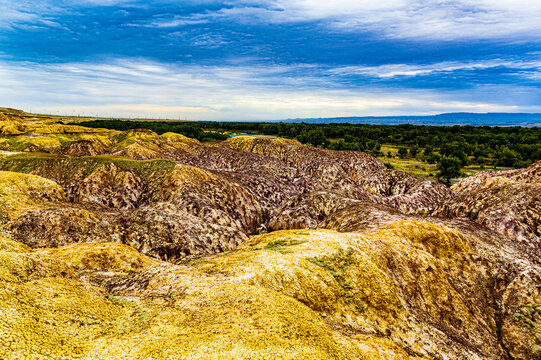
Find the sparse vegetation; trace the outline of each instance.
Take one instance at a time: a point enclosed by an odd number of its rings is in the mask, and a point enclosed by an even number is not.
[[[270,250],[279,252],[285,254],[293,252],[290,248],[289,250],[288,247],[301,244],[307,242],[307,240],[303,240],[293,239],[290,237],[285,237],[287,238],[283,238],[269,242],[264,248],[266,250]]]
[[[354,257],[354,251],[351,247],[346,250],[339,249],[339,251],[329,256],[311,257],[308,258],[309,261],[329,271],[330,273],[341,287],[341,295],[345,302],[355,307],[359,312],[363,312],[366,308],[366,306],[361,300],[357,298],[353,292],[354,288],[347,276],[347,269],[352,264]]]
[[[518,326],[524,329],[534,336],[539,343],[541,343],[541,336],[538,335],[536,331],[536,324],[541,318],[541,305],[533,303],[529,304],[523,305],[517,309],[513,315],[514,320]]]
[[[132,332],[140,331],[150,326],[150,322],[156,315],[149,313],[148,310],[144,309],[138,304],[134,302],[121,299],[111,295],[107,295],[106,298],[113,303],[123,308],[128,312],[126,317],[117,319],[112,323],[110,325],[115,333],[119,335],[123,335]]]
[[[6,204],[0,203],[0,237],[3,237],[8,238],[9,234],[6,228],[6,224],[8,219],[7,212],[5,205]],[[2,193],[0,193],[0,200],[2,196]]]
[[[167,306],[173,306],[176,300],[178,300],[182,298],[186,295],[187,287],[176,287],[174,290],[171,286],[164,292],[152,293],[147,297],[150,299],[160,299],[165,302]]]

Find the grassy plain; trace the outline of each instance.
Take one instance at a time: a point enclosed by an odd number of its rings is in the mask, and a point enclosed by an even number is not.
[[[423,159],[422,154],[418,155],[415,158],[410,156],[401,159],[398,155],[398,149],[401,147],[405,147],[409,149],[407,146],[398,146],[386,144],[382,144],[380,152],[384,155],[379,155],[376,157],[383,162],[392,165],[393,169],[413,174],[423,178],[435,180],[437,172],[437,164],[429,164]],[[462,168],[462,178],[473,175],[479,172],[489,170],[509,170],[513,168],[484,166],[475,164],[471,164]],[[390,152],[391,157],[387,156]]]

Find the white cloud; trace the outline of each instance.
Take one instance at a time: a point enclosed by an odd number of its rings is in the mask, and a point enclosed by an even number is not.
[[[31,23],[40,22],[41,18],[37,14],[25,12],[10,8],[6,7],[0,3],[0,29],[9,28],[18,23]]]
[[[305,17],[315,19],[329,19],[338,27],[353,29],[365,28],[384,32],[389,36],[397,38],[430,38],[439,39],[503,37],[517,35],[537,38],[541,38],[541,2],[534,0],[401,0],[358,1],[350,0],[336,0],[331,2],[322,0],[277,0],[276,4],[285,10],[283,14],[295,14],[291,17]]]
[[[521,71],[515,73],[516,76],[523,77],[538,77],[541,73],[541,60],[532,60],[528,61],[516,60],[517,61],[507,60],[496,59],[487,61],[471,62],[444,62],[426,65],[392,64],[371,67],[365,66],[351,66],[339,67],[329,70],[329,73],[337,75],[362,75],[380,78],[391,78],[403,76],[406,77],[424,76],[436,73],[452,72],[462,70],[480,70],[494,68],[507,68]]]
[[[48,65],[0,61],[0,98],[3,106],[17,107],[36,112],[113,116],[185,118],[196,120],[266,120],[301,117],[322,117],[376,115],[427,114],[452,111],[541,111],[541,106],[530,106],[531,102],[517,105],[513,90],[522,99],[531,93],[532,89],[470,89],[464,92],[459,91],[439,93],[425,90],[371,88],[344,88],[327,77],[291,75],[310,66],[302,65],[298,68],[286,66],[263,67],[243,66],[175,66],[141,60],[126,59],[108,63],[96,64],[79,63]]]
[[[127,4],[131,0],[62,0],[58,1],[54,0],[43,0],[39,1],[29,0],[0,0],[0,28],[24,27],[29,28],[33,26],[38,28],[41,27],[63,27],[52,20],[55,16],[72,12],[76,9],[80,8],[100,6],[108,6],[110,7],[122,4]]]
[[[173,15],[169,18],[144,20],[141,24],[130,24],[135,26],[176,27],[203,23],[219,19],[230,19],[242,23],[265,22],[269,23],[320,21],[337,30],[344,31],[368,31],[392,38],[444,40],[474,39],[513,38],[523,40],[541,40],[541,1],[537,0],[348,0],[280,0],[198,1],[186,0],[187,3],[202,5],[207,4],[223,4],[223,9],[188,15]],[[178,4],[175,0],[162,0],[154,4],[142,1],[114,0],[71,0],[57,1],[47,0],[38,2],[29,0],[12,1],[8,0],[0,0],[0,28],[12,26],[23,23],[38,23],[43,19],[72,9],[96,6],[113,6],[122,4],[145,7],[157,7],[166,2]]]
[[[153,27],[163,28],[170,27],[175,27],[192,25],[208,23],[208,21],[206,20],[193,20],[178,18],[172,20],[156,21],[152,22],[151,24],[146,26]]]
[[[268,22],[272,23],[314,21],[322,21],[338,30],[345,31],[369,31],[393,38],[448,40],[463,39],[481,39],[519,37],[523,39],[541,39],[541,2],[537,0],[383,0],[267,0],[266,7],[254,6],[244,2],[232,8],[226,8],[216,11],[193,15],[197,18],[232,18],[240,22]]]
[[[39,2],[27,0],[12,1],[10,0],[0,0],[0,29],[13,28],[13,27],[24,26],[29,27],[33,26],[38,28],[43,27],[61,27],[61,25],[54,21],[49,16],[65,12],[65,9],[64,9],[54,2],[48,1],[39,1]]]

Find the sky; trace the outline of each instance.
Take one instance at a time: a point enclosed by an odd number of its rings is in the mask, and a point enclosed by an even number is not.
[[[541,0],[258,0],[222,1],[160,0],[156,1],[122,0],[0,0],[0,105],[24,109],[31,112],[112,117],[143,117],[200,120],[270,120],[311,117],[425,115],[449,112],[541,112]]]

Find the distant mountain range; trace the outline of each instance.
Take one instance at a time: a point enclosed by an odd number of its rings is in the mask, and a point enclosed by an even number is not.
[[[346,117],[324,118],[302,118],[282,120],[283,122],[292,123],[302,122],[309,123],[343,123],[393,125],[400,124],[431,125],[449,126],[456,125],[491,126],[522,126],[526,127],[541,126],[541,113],[463,113],[446,113],[437,115],[421,116],[401,116],[361,117]]]

